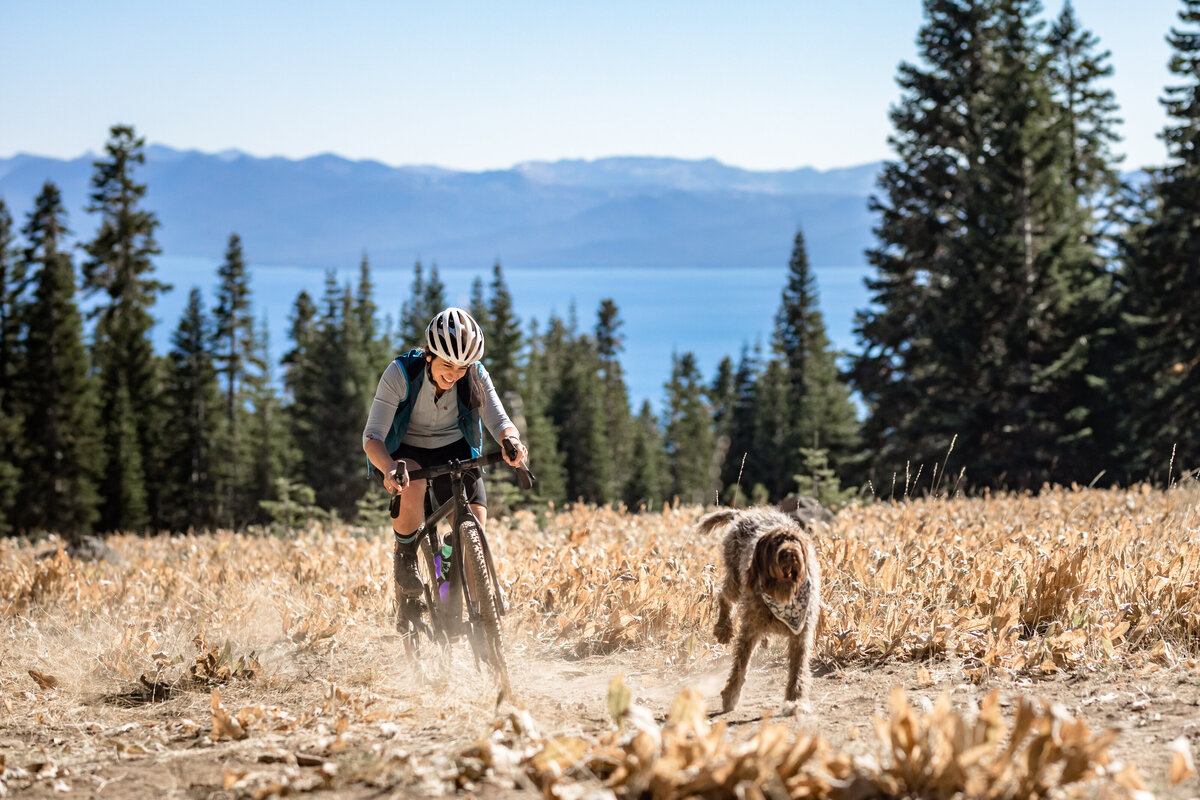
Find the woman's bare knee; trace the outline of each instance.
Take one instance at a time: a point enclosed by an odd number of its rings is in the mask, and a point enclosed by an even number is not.
[[[413,481],[401,491],[401,499],[398,516],[392,520],[393,531],[405,537],[417,530],[423,521],[424,513],[424,499],[426,487],[426,480]],[[404,459],[410,472],[420,468],[418,464],[410,459]]]

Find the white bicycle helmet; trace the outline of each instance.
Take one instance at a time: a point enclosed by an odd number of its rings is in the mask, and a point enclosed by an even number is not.
[[[467,311],[460,308],[450,307],[438,313],[431,321],[426,329],[426,339],[427,351],[459,367],[470,365],[482,357],[484,350],[484,336],[480,327]]]

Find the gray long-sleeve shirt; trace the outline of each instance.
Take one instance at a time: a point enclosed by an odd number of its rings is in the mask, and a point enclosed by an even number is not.
[[[434,448],[450,444],[464,437],[458,422],[457,391],[446,391],[437,399],[433,381],[427,377],[422,381],[415,400],[410,421],[403,441],[417,447]],[[392,360],[381,376],[363,434],[364,445],[371,438],[385,441],[400,403],[406,399],[409,386],[407,379],[398,363]],[[479,369],[480,387],[483,393],[482,421],[494,438],[499,441],[503,429],[513,426],[505,411],[488,372],[480,365]]]

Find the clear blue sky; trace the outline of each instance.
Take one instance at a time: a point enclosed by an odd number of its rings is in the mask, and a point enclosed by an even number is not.
[[[752,169],[845,166],[887,157],[888,108],[899,96],[894,81],[897,62],[915,59],[915,36],[922,20],[919,0],[756,0],[752,3],[619,1],[595,3],[512,0],[456,3],[259,1],[236,2],[0,0],[0,157],[22,152],[65,157],[100,149],[113,122],[131,123],[151,142],[212,152],[233,147],[257,155],[305,156],[326,152],[396,164],[432,164],[461,169],[505,168],[522,161],[629,155],[708,157]],[[1168,80],[1166,34],[1181,4],[1176,0],[1076,0],[1077,14],[1113,54],[1113,86],[1122,107],[1126,168],[1161,163],[1166,154],[1156,135],[1166,120],[1157,100]],[[1051,0],[1046,14],[1056,16],[1061,5]]]

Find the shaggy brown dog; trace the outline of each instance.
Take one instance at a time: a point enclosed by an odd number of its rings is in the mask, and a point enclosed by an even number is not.
[[[785,698],[788,704],[807,699],[811,692],[810,658],[820,607],[820,575],[811,539],[794,518],[769,507],[745,510],[726,509],[709,514],[698,522],[698,529],[705,534],[721,527],[726,529],[723,545],[725,580],[718,598],[718,618],[713,632],[719,642],[728,643],[734,634],[730,606],[736,602],[739,627],[732,669],[722,694],[723,710],[727,713],[736,707],[744,682],[748,662],[757,643],[765,634],[777,634],[789,638],[789,670]]]

